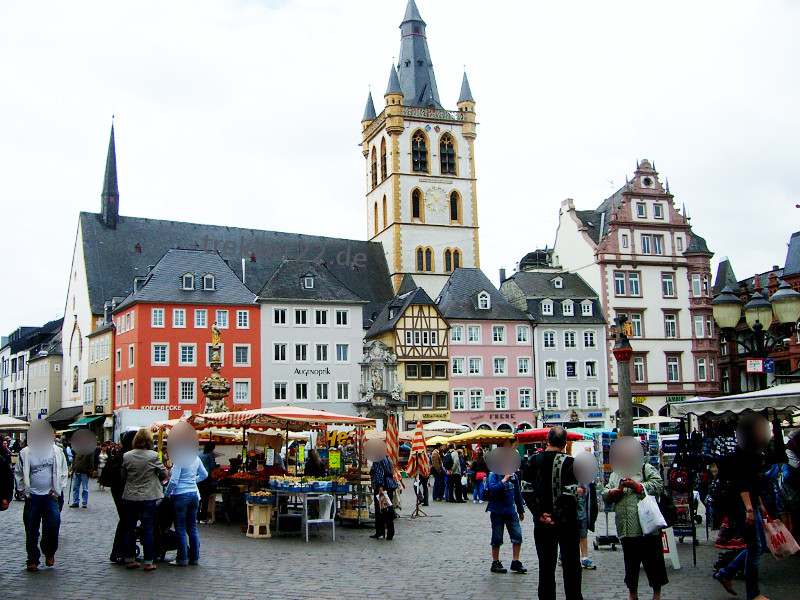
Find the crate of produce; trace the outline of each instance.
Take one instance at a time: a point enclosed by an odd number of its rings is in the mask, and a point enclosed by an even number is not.
[[[245,494],[245,499],[248,504],[255,504],[276,505],[276,496],[273,495],[266,492],[257,492],[255,493],[251,493]]]
[[[346,509],[344,508],[339,510],[339,515],[341,519],[350,519],[355,520],[359,519],[359,518],[363,520],[370,519],[370,514],[368,509]]]
[[[333,482],[329,481],[316,481],[311,483],[312,491],[317,492],[329,492],[333,491]]]
[[[350,490],[350,483],[344,483],[332,482],[332,491],[340,493],[348,493]]]

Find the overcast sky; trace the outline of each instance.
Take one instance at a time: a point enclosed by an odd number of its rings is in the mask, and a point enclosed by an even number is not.
[[[360,150],[360,121],[370,84],[380,113],[392,58],[399,54],[399,28],[407,0],[199,0],[84,2],[5,0],[0,7],[0,181],[3,222],[0,244],[4,273],[0,306],[0,333],[6,335],[19,325],[37,325],[62,315],[79,211],[98,212],[111,115],[115,114],[121,214],[356,238],[366,237],[365,162]],[[784,263],[789,235],[800,227],[798,180],[800,83],[798,75],[800,4],[791,1],[581,2],[417,0],[424,20],[442,104],[454,109],[465,64],[480,121],[476,150],[482,267],[495,283],[499,266],[511,270],[527,251],[553,243],[560,201],[571,196],[580,210],[594,208],[623,183],[641,157],[650,159],[668,180],[678,206],[686,204],[695,233],[706,237],[715,257],[730,256],[739,279]]]

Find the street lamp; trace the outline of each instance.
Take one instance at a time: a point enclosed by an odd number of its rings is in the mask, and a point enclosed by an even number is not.
[[[783,346],[787,337],[791,336],[797,327],[797,322],[800,317],[800,293],[795,291],[784,281],[780,281],[778,289],[769,300],[761,290],[757,276],[754,283],[754,292],[748,302],[742,306],[742,301],[728,285],[711,302],[714,319],[721,330],[721,338],[723,342],[730,340],[734,341],[743,348],[746,354],[758,359],[766,359],[772,350]],[[742,339],[735,335],[735,329],[743,315],[751,332]],[[766,381],[762,380],[762,387],[766,387]],[[773,326],[773,315],[777,323]]]

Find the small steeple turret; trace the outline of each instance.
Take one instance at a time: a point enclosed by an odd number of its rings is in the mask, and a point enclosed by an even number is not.
[[[100,219],[107,228],[115,229],[117,225],[119,216],[119,197],[116,162],[114,128],[112,120],[111,131],[107,155],[107,159],[101,196],[101,210]]]
[[[363,117],[362,118],[362,123],[364,123],[366,127],[370,122],[376,118],[376,113],[372,96],[371,92],[370,90],[368,97]]]

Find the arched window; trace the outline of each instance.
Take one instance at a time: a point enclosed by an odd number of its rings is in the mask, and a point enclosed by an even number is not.
[[[450,195],[450,202],[449,206],[450,210],[450,218],[451,222],[461,222],[461,212],[460,199],[459,195],[457,191],[453,191]]]
[[[414,189],[412,192],[411,213],[412,219],[424,220],[422,192],[418,189]]]
[[[374,204],[374,232],[377,236],[378,230],[378,205],[377,200]]]
[[[412,142],[411,146],[412,150],[412,168],[414,172],[422,172],[429,173],[428,164],[427,139],[422,130],[416,130],[412,135]]]
[[[372,187],[376,187],[378,182],[377,177],[377,153],[374,146],[372,150],[371,161],[371,177]]]
[[[421,273],[424,269],[424,250],[421,248],[417,248],[416,253],[416,270]]]
[[[381,155],[380,159],[381,173],[381,180],[386,179],[387,175],[387,158],[386,141],[384,137],[381,142]]]
[[[450,174],[456,175],[456,159],[454,139],[449,133],[444,133],[440,139],[440,161],[441,175]]]
[[[425,272],[433,272],[433,252],[430,247],[425,249]]]
[[[454,249],[453,252],[453,270],[457,269],[461,267],[461,253],[459,249]]]
[[[444,264],[445,272],[452,272],[453,269],[452,264],[452,252],[449,248],[444,250]]]
[[[416,270],[420,272],[433,272],[433,250],[429,247],[423,248],[419,246],[416,250]]]
[[[383,226],[384,230],[386,228],[388,224],[387,219],[388,219],[387,212],[387,200],[385,195],[384,194],[382,202],[383,216]]]

